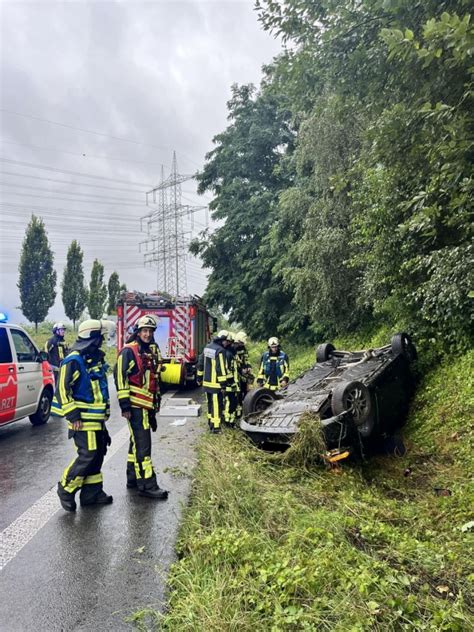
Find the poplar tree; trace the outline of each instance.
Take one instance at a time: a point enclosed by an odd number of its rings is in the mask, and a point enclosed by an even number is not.
[[[109,277],[108,286],[108,302],[107,313],[112,314],[116,313],[116,307],[119,295],[121,291],[121,287],[118,273],[114,271]]]
[[[87,300],[87,289],[84,283],[83,260],[83,253],[77,241],[73,240],[69,248],[67,255],[67,263],[64,272],[62,283],[62,299],[66,315],[72,320],[74,329],[77,321],[80,317],[86,306]]]
[[[19,280],[17,286],[19,290],[21,303],[20,308],[24,316],[31,322],[35,324],[35,330],[37,331],[38,324],[44,321],[50,308],[54,303],[56,295],[55,287],[57,275],[53,268],[54,256],[49,244],[43,220],[33,214],[31,220],[26,229],[25,237],[23,241],[19,267]]]
[[[98,319],[102,318],[106,306],[107,296],[107,288],[104,282],[104,266],[95,258],[92,269],[88,294],[87,306],[91,319]]]

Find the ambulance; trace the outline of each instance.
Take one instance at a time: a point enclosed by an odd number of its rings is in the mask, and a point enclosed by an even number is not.
[[[120,297],[117,307],[117,349],[119,353],[133,330],[134,325],[139,317],[150,313],[158,317],[158,326],[155,332],[155,340],[159,345],[163,358],[163,365],[160,382],[181,387],[195,385],[197,360],[204,347],[211,339],[217,328],[217,320],[207,310],[201,298],[196,296],[172,298],[158,293],[147,294],[134,291],[126,291]]]
[[[47,359],[45,351],[40,351],[26,331],[19,326],[7,323],[4,315],[0,313],[0,427],[28,416],[33,426],[45,424],[49,418],[54,389],[54,380],[53,371]]]

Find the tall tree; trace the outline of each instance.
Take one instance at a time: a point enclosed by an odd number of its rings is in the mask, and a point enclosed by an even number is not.
[[[88,294],[87,307],[91,318],[96,319],[102,318],[105,309],[107,298],[107,288],[104,282],[104,266],[95,258],[91,273],[91,277]]]
[[[50,308],[54,303],[56,295],[55,285],[57,276],[53,266],[54,257],[49,244],[43,220],[33,215],[27,227],[20,257],[18,287],[20,292],[21,310],[24,315],[29,321],[34,323],[36,331],[39,323],[43,322]]]
[[[83,261],[83,253],[77,241],[73,240],[69,248],[67,255],[67,261],[62,282],[62,299],[66,315],[72,320],[74,329],[76,322],[80,317],[86,306],[87,300],[87,289],[84,282]]]
[[[252,336],[261,337],[277,331],[282,314],[288,309],[290,302],[288,295],[277,278],[272,278],[272,269],[278,256],[270,248],[269,233],[276,216],[279,191],[288,185],[285,170],[281,168],[282,158],[292,150],[294,134],[289,125],[289,113],[285,108],[285,98],[257,91],[252,85],[234,86],[232,88],[232,98],[228,103],[230,126],[214,138],[215,147],[206,157],[207,161],[203,170],[198,176],[199,192],[211,191],[215,196],[210,206],[213,218],[222,224],[211,236],[205,235],[191,246],[192,253],[201,255],[205,267],[210,268],[206,297],[210,304],[229,314],[229,320],[242,323]]]
[[[109,277],[108,286],[108,302],[107,313],[112,314],[116,313],[116,309],[118,298],[122,290],[121,291],[122,286],[121,286],[118,273],[114,271]]]

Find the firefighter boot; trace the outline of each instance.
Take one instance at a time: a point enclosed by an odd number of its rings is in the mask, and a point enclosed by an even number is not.
[[[168,491],[160,488],[157,484],[156,487],[151,488],[147,489],[139,489],[138,494],[145,497],[152,498],[159,500],[166,500],[168,497]]]
[[[67,511],[72,512],[76,511],[77,506],[74,498],[74,494],[66,491],[60,482],[58,482],[57,492],[62,508]]]
[[[80,502],[81,506],[98,505],[111,504],[113,501],[113,497],[107,494],[102,490],[101,490],[93,496],[89,496],[83,497],[81,494]]]

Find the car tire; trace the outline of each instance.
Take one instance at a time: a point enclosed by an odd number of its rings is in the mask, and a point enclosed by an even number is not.
[[[246,394],[242,404],[243,414],[244,417],[257,413],[262,412],[268,408],[275,400],[283,398],[277,392],[265,387],[259,387],[261,388],[252,389]]]
[[[371,394],[367,386],[359,381],[351,381],[338,383],[332,391],[332,409],[334,415],[338,415],[344,412],[349,412],[356,426],[364,437],[369,435],[373,427],[372,404]]]
[[[330,343],[323,343],[317,347],[316,354],[316,358],[317,362],[323,362],[327,361],[331,359],[334,351],[335,351],[335,346]]]
[[[391,342],[391,346],[392,352],[394,356],[401,355],[410,362],[416,361],[417,357],[417,353],[416,348],[413,343],[409,335],[403,332],[404,333],[398,333],[392,336]]]
[[[29,417],[31,424],[35,426],[41,425],[45,424],[48,420],[50,416],[52,399],[52,392],[48,389],[44,389],[41,394],[39,402],[38,407],[35,413]]]

